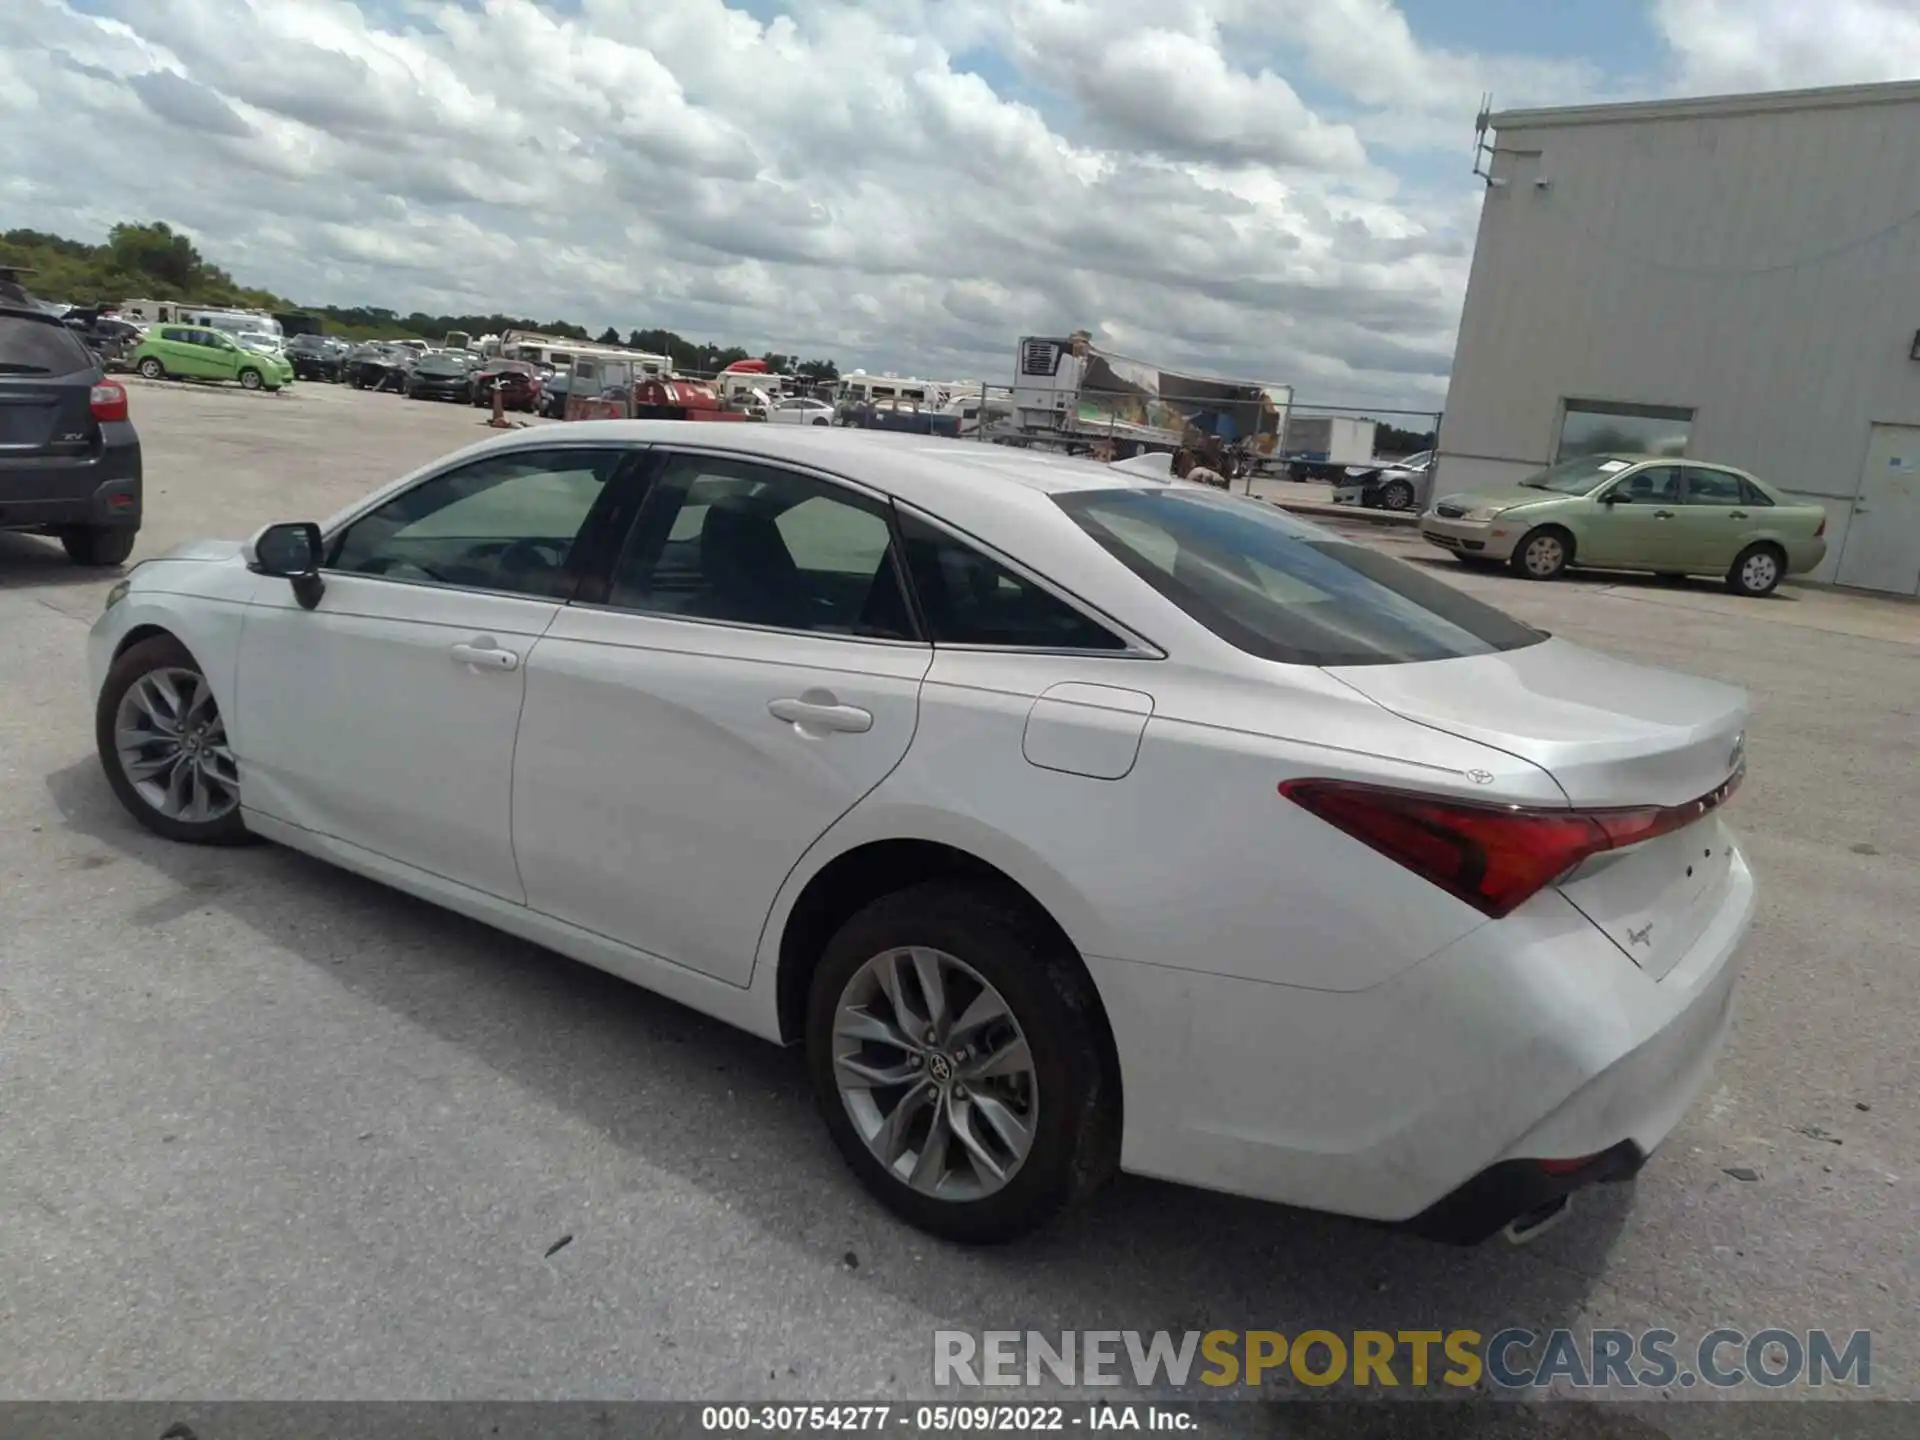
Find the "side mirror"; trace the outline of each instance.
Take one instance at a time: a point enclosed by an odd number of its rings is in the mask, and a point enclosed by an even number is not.
[[[1630,497],[1617,491],[1610,491],[1601,497],[1601,503],[1609,507],[1622,503],[1630,503]]]
[[[287,579],[291,582],[295,598],[302,607],[310,610],[316,607],[324,592],[324,583],[319,573],[323,542],[319,526],[312,522],[289,522],[268,526],[255,538],[250,568],[256,573]]]

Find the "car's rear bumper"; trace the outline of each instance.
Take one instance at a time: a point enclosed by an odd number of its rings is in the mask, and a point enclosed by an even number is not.
[[[1828,556],[1828,545],[1824,538],[1817,537],[1793,542],[1788,549],[1788,572],[1792,574],[1803,574],[1818,568]]]
[[[37,529],[79,526],[138,530],[142,519],[142,459],[139,441],[130,422],[104,424],[102,448],[92,455],[67,458],[0,457],[0,529]]]
[[[1658,980],[1642,970],[1555,890],[1542,893],[1506,919],[1482,926],[1392,981],[1358,992],[1327,992],[1091,957],[1088,962],[1114,1028],[1126,1100],[1124,1169],[1268,1200],[1398,1224],[1453,1240],[1480,1240],[1569,1189],[1628,1174],[1667,1137],[1704,1089],[1729,1026],[1739,944],[1752,920],[1754,880],[1736,851],[1714,916],[1684,958]],[[1539,1160],[1583,1162],[1542,1170]]]
[[[1444,518],[1429,512],[1422,515],[1419,522],[1421,535],[1429,543],[1454,552],[1499,561],[1508,560],[1525,527],[1503,523],[1499,520],[1477,522]]]

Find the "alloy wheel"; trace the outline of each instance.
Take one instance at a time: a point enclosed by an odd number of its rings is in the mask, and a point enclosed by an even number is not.
[[[114,741],[119,763],[136,793],[159,814],[176,821],[202,825],[230,814],[239,804],[238,768],[210,687],[200,673],[177,666],[149,670],[132,683],[120,700],[116,713]]]
[[[1012,1180],[1028,1157],[1038,1116],[1038,1079],[1027,1039],[1004,996],[977,971],[945,951],[918,946],[887,950],[867,961],[847,982],[833,1016],[834,1082],[855,1128],[875,1158],[899,1180],[920,1193],[948,1201],[975,1201],[999,1190]]]

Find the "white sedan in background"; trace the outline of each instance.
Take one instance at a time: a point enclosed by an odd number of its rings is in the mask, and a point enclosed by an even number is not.
[[[766,418],[774,423],[823,426],[831,426],[835,410],[832,404],[810,397],[783,397],[769,405]]]
[[[1078,460],[847,430],[608,421],[522,431],[474,446],[389,485],[332,519],[181,547],[117,584],[89,641],[100,755],[112,787],[137,821],[179,842],[269,839],[301,849],[637,982],[773,1041],[804,1045],[825,1126],[861,1182],[913,1224],[962,1241],[1000,1240],[1034,1227],[1120,1169],[1393,1223],[1462,1242],[1537,1229],[1581,1186],[1632,1175],[1699,1095],[1724,1032],[1755,885],[1719,813],[1743,770],[1744,695],[1723,685],[1613,660],[1540,633],[1412,568],[1255,502]]]

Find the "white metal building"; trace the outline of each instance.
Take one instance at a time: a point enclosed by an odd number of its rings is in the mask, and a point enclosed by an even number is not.
[[[1494,114],[1486,194],[1443,424],[1436,494],[1500,484],[1570,454],[1628,447],[1731,463],[1828,508],[1829,558],[1811,578],[1904,595],[1920,594],[1920,82],[1701,99]]]

